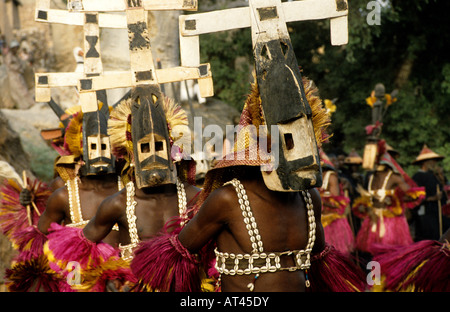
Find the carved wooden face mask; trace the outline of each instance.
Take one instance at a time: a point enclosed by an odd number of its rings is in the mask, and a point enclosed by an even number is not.
[[[272,171],[263,171],[262,174],[266,185],[269,189],[277,191],[298,191],[320,186],[322,182],[322,178],[319,154],[312,121],[312,110],[306,98],[301,75],[287,31],[285,35],[279,34],[274,39],[259,40],[255,42],[254,55],[256,63],[256,74],[259,87],[263,113],[268,130],[272,138],[272,145],[278,143],[279,153],[276,169]],[[272,125],[277,125],[279,135],[270,133]]]
[[[93,112],[87,112],[83,114],[83,159],[85,164],[81,169],[81,173],[84,175],[92,175],[114,173],[115,171],[115,163],[114,158],[111,153],[111,147],[109,135],[107,133],[107,121],[109,117],[109,110],[108,105],[104,104],[101,109]]]
[[[132,97],[134,102],[132,108],[132,135],[133,145],[136,183],[138,188],[159,186],[163,184],[176,183],[177,171],[170,157],[170,145],[168,128],[165,114],[163,109],[162,94],[158,85],[150,85],[143,87],[136,87],[132,92]]]

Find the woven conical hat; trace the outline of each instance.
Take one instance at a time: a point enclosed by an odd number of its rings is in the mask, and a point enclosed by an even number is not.
[[[422,149],[420,153],[412,163],[415,164],[416,164],[425,160],[434,159],[438,160],[444,158],[444,156],[438,154],[433,151],[425,144]]]
[[[326,153],[320,148],[319,150],[319,154],[321,161],[321,165],[323,168],[327,168],[333,170],[335,170],[335,166],[334,165],[331,161]]]
[[[346,158],[345,157],[344,163],[347,164],[361,164],[363,163],[363,159],[360,156],[356,151],[357,150],[353,149],[352,150]]]
[[[387,142],[386,144],[386,148],[387,152],[392,153],[390,154],[395,154],[399,155],[400,153],[390,145]]]

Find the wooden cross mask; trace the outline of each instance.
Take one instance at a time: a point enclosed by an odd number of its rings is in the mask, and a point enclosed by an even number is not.
[[[256,66],[256,74],[260,92],[263,113],[269,134],[271,130],[271,125],[277,125],[279,135],[278,140],[281,144],[276,170],[262,172],[265,183],[269,189],[279,191],[297,191],[321,186],[322,180],[320,161],[311,118],[312,113],[304,92],[301,75],[287,30],[286,22],[330,18],[331,40],[333,45],[346,44],[348,40],[347,25],[348,8],[346,0],[311,0],[287,2],[283,3],[279,0],[249,0],[249,7],[245,7],[188,15],[180,16],[180,40],[182,65],[193,66],[199,63],[199,35],[202,34],[239,28],[251,27],[252,33],[253,52]],[[272,140],[277,139],[272,135]]]
[[[197,0],[171,0],[167,1],[141,0],[68,0],[68,10],[50,9],[50,0],[37,0],[36,13],[36,21],[53,22],[75,25],[84,25],[85,51],[84,73],[46,73],[36,74],[36,102],[49,102],[51,97],[51,88],[61,86],[78,86],[83,114],[98,112],[98,101],[105,89],[132,87],[131,97],[134,102],[132,107],[134,159],[137,187],[142,187],[165,183],[175,183],[176,171],[170,159],[170,147],[167,126],[162,105],[163,96],[159,84],[192,79],[198,79],[202,97],[213,96],[212,77],[209,64],[204,64],[155,70],[147,25],[147,15],[149,10],[197,10]],[[128,29],[130,56],[130,71],[103,72],[101,61],[99,29],[102,27]],[[152,171],[152,165],[166,168],[165,174]],[[125,12],[125,15],[112,14],[107,12]],[[162,158],[165,165],[155,165]]]

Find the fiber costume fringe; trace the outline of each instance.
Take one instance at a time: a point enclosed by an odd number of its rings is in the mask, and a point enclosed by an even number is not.
[[[373,286],[373,291],[391,291],[422,292],[450,292],[450,246],[448,240],[444,243],[432,240],[423,240],[408,246],[399,246],[395,247],[377,246],[374,249],[375,255],[373,260],[379,262],[381,266],[381,286]]]
[[[321,164],[324,171],[322,186],[318,188],[322,201],[322,208],[321,221],[324,231],[326,242],[330,244],[343,253],[349,255],[354,250],[355,244],[355,240],[354,235],[347,218],[350,201],[349,197],[345,195],[342,184],[338,180],[336,170],[333,164],[324,151],[320,149],[319,153],[321,160]],[[330,180],[331,176],[335,176],[338,183],[339,195],[335,195],[337,190],[331,191]]]
[[[40,215],[45,209],[47,200],[51,193],[49,188],[46,183],[37,180],[37,179],[32,182],[28,178],[28,184],[31,188],[31,192],[35,194],[34,202],[36,208],[29,205],[31,207],[25,207],[20,204],[19,198],[22,187],[13,180],[8,180],[0,189],[1,196],[0,209],[0,229],[5,236],[13,243],[17,233],[32,225],[37,225]]]
[[[360,229],[356,237],[356,245],[358,249],[367,252],[372,253],[372,244],[397,245],[408,245],[413,243],[408,224],[404,215],[405,207],[410,207],[411,205],[404,205],[401,199],[406,193],[397,188],[391,197],[391,204],[384,209],[374,209],[369,198],[363,196],[356,199],[353,204],[353,211],[355,215],[363,219]],[[362,213],[359,209],[361,205],[367,209],[373,209],[377,217],[375,221],[366,212]],[[414,196],[418,195],[417,199],[423,198],[422,191],[409,190],[406,194],[412,194]]]
[[[359,250],[370,253],[373,253],[373,245],[376,244],[390,245],[394,246],[398,245],[402,246],[412,244],[413,241],[410,235],[408,224],[404,216],[390,216],[379,219],[374,223],[369,217],[365,218],[357,235],[356,240],[356,245]]]
[[[338,250],[345,254],[349,255],[354,250],[355,246],[355,240],[353,232],[350,226],[344,211],[340,211],[340,213],[330,214],[326,215],[324,219],[322,214],[322,223],[324,228],[325,238],[326,242],[334,246]]]
[[[89,292],[104,292],[109,291],[108,283],[111,282],[115,285],[115,281],[119,286],[114,285],[116,291],[124,292],[129,291],[133,288],[137,281],[129,266],[129,262],[117,257],[110,257],[110,258],[98,266],[82,272],[82,283],[78,285],[73,285],[72,288],[78,291]]]
[[[333,246],[332,246],[327,243],[323,251],[318,254],[313,255],[311,259],[311,264],[309,277],[311,285],[308,291],[315,292],[357,292],[365,290],[365,275],[363,271],[350,260],[348,256],[339,251]]]
[[[71,227],[65,227],[53,222],[49,228],[48,240],[44,246],[44,253],[48,256],[51,266],[55,268],[55,270],[64,270],[68,263],[72,261],[77,261],[80,265],[82,269],[89,269],[97,266],[113,256],[118,256],[118,251],[111,246],[105,243],[96,244],[86,239],[82,233],[82,229]]]
[[[12,239],[14,242],[14,247],[21,253],[27,253],[31,257],[37,257],[43,255],[43,247],[47,240],[47,236],[43,233],[35,226],[30,226],[26,228],[19,232],[17,232],[13,235]]]
[[[321,222],[324,229],[326,243],[327,242],[332,245],[337,249],[345,254],[349,254],[354,250],[355,244],[355,240],[354,235],[347,218],[347,208],[351,199],[343,194],[337,196],[330,194],[331,193],[320,188],[319,190],[321,195],[322,203],[322,207]],[[343,193],[341,189],[340,187],[341,193]]]
[[[183,221],[179,218],[175,218],[167,223],[159,235],[147,241],[141,242],[130,265],[133,273],[138,280],[135,290],[139,292],[144,291],[148,292],[153,291],[170,292],[168,291],[183,292],[197,292],[201,291],[201,282],[200,261],[198,257],[189,253],[181,244],[178,239],[178,235],[181,230],[179,223]]]
[[[19,250],[19,254],[13,259],[11,268],[6,270],[5,274],[6,284],[9,291],[14,292],[44,291],[48,292],[63,291],[71,291],[70,287],[63,278],[51,269],[47,259],[43,252],[43,247],[47,239],[46,235],[39,231],[36,226],[30,226],[21,231],[14,234],[15,247]]]
[[[151,240],[143,242],[141,246],[135,253],[135,257],[131,264],[132,271],[139,279],[137,291],[159,291],[166,292],[170,291],[183,292],[200,292],[200,288],[201,280],[199,276],[199,263],[194,256],[190,255],[188,251],[179,243],[177,235],[166,234],[157,237]],[[141,259],[146,261],[139,261]]]
[[[318,90],[313,81],[308,79],[307,77],[303,76],[302,78],[305,94],[312,111],[312,122],[314,126],[315,138],[316,138],[317,146],[320,148],[323,142],[325,142],[330,139],[331,135],[326,132],[326,128],[331,125],[331,119],[327,109],[324,106],[321,99],[318,95]]]
[[[105,243],[95,243],[86,239],[83,234],[82,229],[61,226],[53,222],[49,229],[48,240],[44,246],[44,252],[48,259],[50,267],[57,273],[66,279],[72,270],[71,264],[75,263],[80,266],[77,269],[81,279],[80,284],[72,286],[72,290],[87,291],[105,291],[107,280],[117,280],[124,284],[127,282],[131,285],[134,281],[134,277],[126,262],[120,259],[119,252],[111,246]]]
[[[392,169],[392,172],[400,174],[410,187],[406,192],[397,187],[393,190],[386,190],[386,197],[390,202],[383,208],[376,209],[373,207],[372,196],[369,192],[361,188],[359,190],[361,196],[355,199],[353,203],[352,210],[355,215],[363,220],[361,227],[356,237],[356,245],[359,250],[371,253],[373,244],[394,245],[408,245],[413,243],[408,224],[404,214],[406,209],[411,209],[418,205],[425,197],[425,192],[424,187],[418,187],[416,183],[407,175],[394,159],[385,151],[382,156],[379,156],[378,164],[387,165]],[[381,141],[379,144],[380,149],[383,150],[385,142]]]
[[[76,263],[80,267],[76,267],[77,273],[80,277],[80,283],[71,285],[71,290],[75,291],[92,292],[103,292],[107,290],[107,281],[117,281],[122,287],[126,285],[130,288],[134,285],[135,279],[129,267],[129,263],[121,259],[118,251],[111,246],[105,243],[95,243],[87,240],[84,236],[81,228],[61,226],[53,222],[49,229],[48,240],[44,246],[44,252],[47,257],[50,266],[52,270],[64,279],[68,278],[73,269],[72,264]]]
[[[50,269],[47,258],[43,255],[36,257],[31,257],[27,260],[17,260],[12,264],[11,269],[6,269],[5,275],[6,285],[9,292],[36,292],[40,291],[51,292],[70,292],[72,291],[66,280],[52,270]]]

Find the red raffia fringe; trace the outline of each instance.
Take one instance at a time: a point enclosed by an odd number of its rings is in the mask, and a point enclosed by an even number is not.
[[[333,246],[338,250],[345,254],[349,255],[354,250],[355,246],[355,240],[353,232],[346,217],[340,218],[333,221],[328,225],[324,228],[325,238],[328,243]]]
[[[384,278],[383,287],[387,290],[393,291],[438,292],[450,292],[450,251],[448,243],[444,244],[433,240],[420,241],[408,246],[375,246],[374,251],[375,255],[373,260],[379,262],[381,267],[381,274]]]
[[[14,233],[13,238],[14,243],[14,247],[20,251],[19,256],[20,260],[28,260],[32,257],[38,257],[43,255],[43,247],[47,239],[46,235],[41,232],[36,226],[29,226],[21,231]]]
[[[308,289],[313,292],[356,292],[365,290],[366,279],[363,271],[346,255],[339,251],[334,247],[328,244],[320,254],[314,255],[311,259],[311,264],[309,277],[311,285]]]
[[[14,233],[13,238],[19,253],[14,259],[11,268],[6,270],[5,277],[6,277],[8,290],[12,292],[31,292],[36,291],[57,292],[68,292],[72,291],[65,279],[50,268],[48,260],[44,254],[43,247],[47,240],[46,235],[39,231],[36,226],[29,226],[21,231]]]
[[[171,291],[180,292],[197,292],[201,291],[201,280],[199,268],[199,262],[194,255],[190,254],[188,250],[179,242],[177,231],[170,233],[164,233],[148,241],[143,242],[135,252],[135,256],[130,264],[132,271],[138,280],[135,291],[156,291],[167,292]]]
[[[412,209],[417,206],[424,200],[426,195],[425,191],[425,187],[412,186],[406,192],[402,191],[398,186],[396,189],[396,195],[401,201],[401,202],[403,209]],[[410,198],[409,202],[402,199],[406,196]]]
[[[117,257],[111,257],[99,266],[83,272],[83,279],[81,284],[73,287],[79,291],[98,292],[103,292],[107,291],[107,284],[109,281],[113,281],[118,284],[118,290],[123,292],[126,286],[129,291],[133,288],[137,281],[129,266],[129,262]]]
[[[19,200],[21,189],[19,185],[12,180],[8,180],[8,183],[1,186],[0,191],[1,196],[0,209],[0,230],[11,242],[15,243],[14,240],[15,234],[30,226],[27,214],[27,208],[21,205]],[[30,185],[31,189],[35,196],[34,202],[40,214],[42,214],[45,209],[47,200],[51,193],[50,188],[44,183],[37,180],[32,181],[28,180],[28,185]],[[37,225],[40,216],[35,212],[34,208],[30,206],[31,217],[32,225]]]
[[[373,253],[372,249],[375,244],[394,246],[404,246],[412,244],[413,242],[407,221],[404,215],[392,217],[384,217],[383,221],[385,228],[385,232],[383,236],[380,235],[381,223],[381,219],[377,219],[376,230],[374,233],[372,229],[373,224],[370,218],[366,217],[362,223],[359,231],[356,237],[356,247],[360,250],[366,252]]]
[[[49,229],[48,240],[44,247],[44,251],[48,258],[52,269],[58,271],[65,270],[68,263],[72,261],[78,262],[82,270],[88,270],[96,267],[100,265],[111,257],[119,257],[118,251],[111,246],[103,242],[99,243],[92,242],[85,238],[81,229],[58,225],[57,223],[52,223]]]
[[[65,279],[50,269],[47,258],[43,255],[36,257],[23,257],[28,259],[26,260],[14,262],[10,269],[6,269],[5,274],[6,285],[9,292],[36,292],[40,291],[51,292],[71,292],[73,291],[67,283]]]

